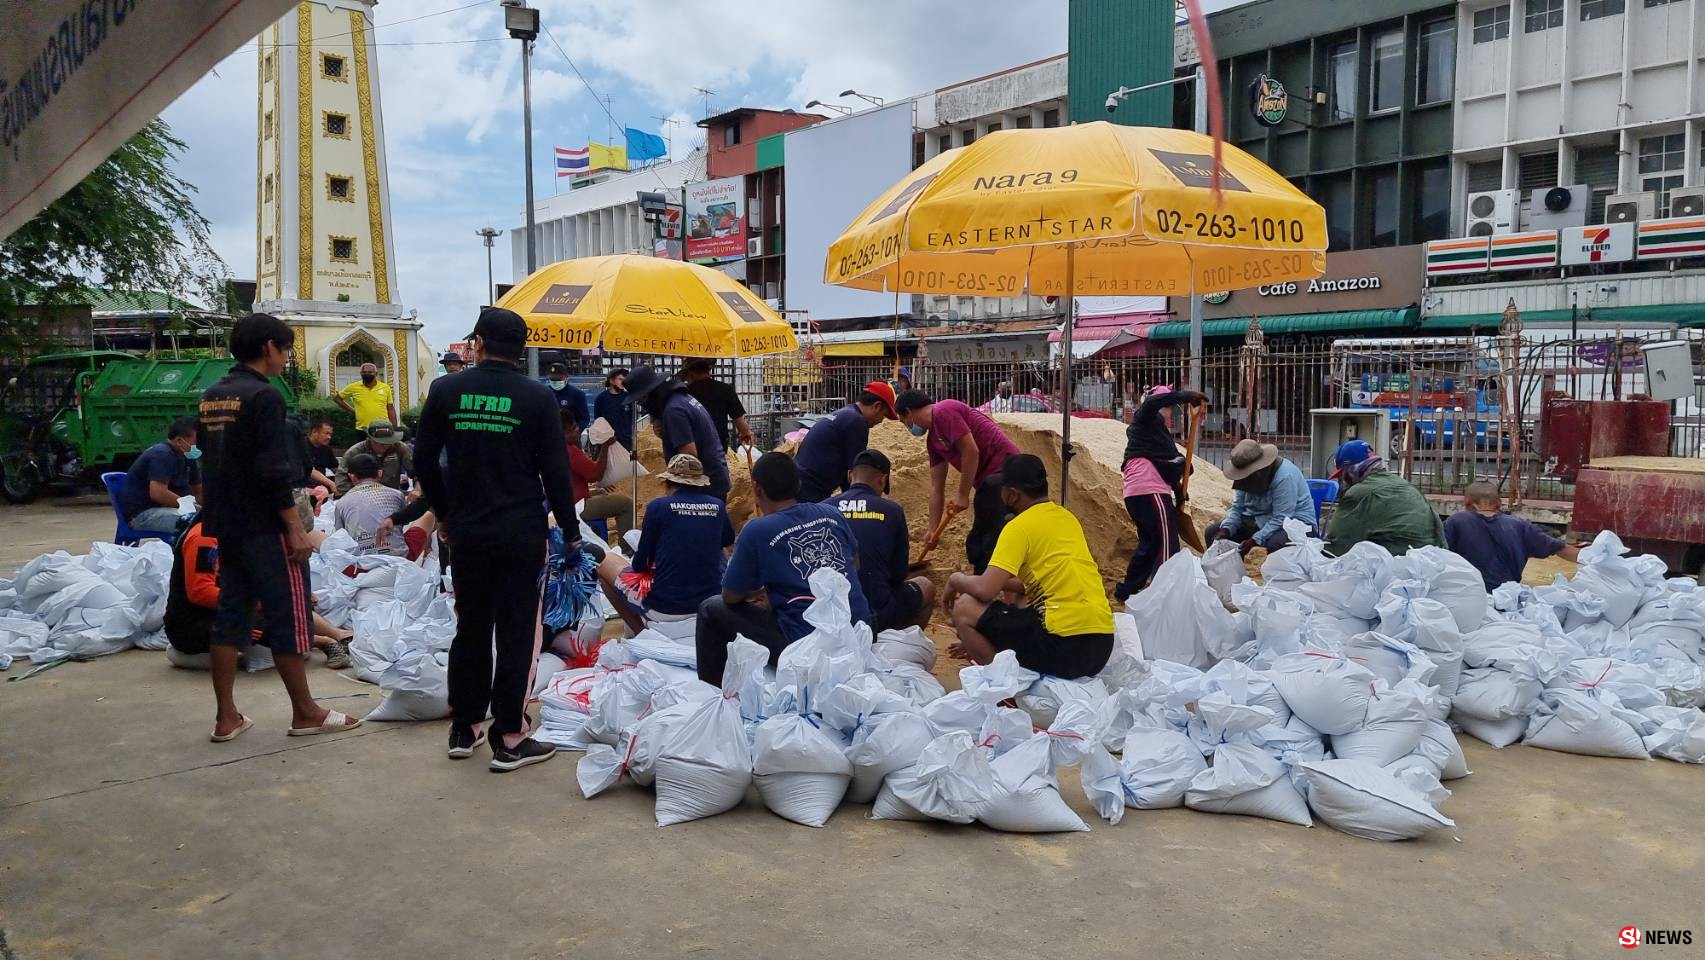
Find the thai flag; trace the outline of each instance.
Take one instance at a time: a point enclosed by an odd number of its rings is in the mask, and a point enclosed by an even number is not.
[[[590,146],[575,150],[558,147],[554,148],[556,173],[557,177],[570,176],[588,171],[590,167]]]

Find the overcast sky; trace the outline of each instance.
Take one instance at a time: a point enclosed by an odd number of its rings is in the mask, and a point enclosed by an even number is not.
[[[672,135],[677,154],[702,139],[703,98],[694,87],[711,89],[711,111],[741,106],[796,108],[851,88],[891,100],[1065,51],[1067,0],[864,0],[747,0],[726,6],[687,0],[536,0],[544,27],[585,75],[584,85],[549,37],[541,36],[533,58],[535,191],[543,197],[555,189],[550,162],[552,146],[576,147],[605,138],[611,124],[599,100],[608,95],[618,138],[624,125]],[[487,224],[507,231],[520,222],[522,203],[519,44],[505,38],[496,1],[389,0],[376,7],[378,55],[401,303],[418,310],[430,340],[439,347],[465,334],[484,296],[485,250],[473,231]],[[255,55],[252,44],[237,51],[163,114],[189,148],[179,171],[199,189],[198,207],[211,220],[214,244],[237,278],[253,279],[255,268]],[[497,241],[495,275],[499,283],[510,279],[508,234]],[[1210,10],[1241,0],[1205,0]]]

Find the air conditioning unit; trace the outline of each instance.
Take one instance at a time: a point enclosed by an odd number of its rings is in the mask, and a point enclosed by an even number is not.
[[[1475,237],[1512,233],[1520,230],[1520,190],[1506,189],[1470,194],[1467,201],[1466,236]]]
[[[1529,230],[1546,230],[1585,226],[1591,199],[1591,188],[1587,185],[1570,185],[1530,191],[1525,221]]]
[[[1634,194],[1613,195],[1607,198],[1605,206],[1604,222],[1609,224],[1620,223],[1632,223],[1655,218],[1657,196],[1653,191]]]
[[[762,256],[763,250],[763,243],[761,237],[750,237],[747,242],[747,257],[754,258]]]
[[[1673,189],[1670,193],[1670,218],[1705,216],[1705,188],[1699,187]]]

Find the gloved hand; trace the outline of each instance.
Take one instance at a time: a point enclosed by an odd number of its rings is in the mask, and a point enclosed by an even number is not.
[[[1230,540],[1235,539],[1234,533],[1229,529],[1223,525],[1217,528],[1217,533],[1214,540]]]
[[[583,540],[578,539],[565,544],[564,555],[567,567],[571,571],[577,569],[582,562],[583,548]]]
[[[1242,540],[1239,544],[1239,550],[1240,556],[1247,557],[1258,545],[1254,538]]]

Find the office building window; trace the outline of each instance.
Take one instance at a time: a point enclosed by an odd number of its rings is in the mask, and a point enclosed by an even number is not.
[[[346,62],[344,57],[336,54],[324,53],[321,58],[321,64],[322,76],[328,79],[343,81],[347,79]]]
[[[1398,178],[1395,166],[1369,172],[1365,179],[1365,206],[1368,216],[1368,245],[1375,247],[1395,246],[1398,241],[1399,210],[1398,203]]]
[[[938,138],[938,153],[944,153],[952,149],[953,147],[951,134],[941,134]]]
[[[1639,139],[1638,169],[1642,191],[1658,193],[1656,217],[1663,218],[1669,215],[1670,191],[1683,185],[1683,172],[1685,160],[1685,136],[1680,133]]]
[[[1502,188],[1502,160],[1473,161],[1467,164],[1467,191],[1471,193],[1492,191]]]
[[[1563,24],[1565,0],[1525,0],[1525,32],[1530,33],[1540,32],[1549,29],[1560,28]]]
[[[987,124],[985,133],[999,132],[1002,128],[1002,123],[998,121]]]
[[[349,115],[333,112],[325,112],[323,116],[323,129],[326,136],[346,139],[350,137]]]
[[[1545,189],[1558,185],[1558,153],[1556,149],[1550,148],[1518,156],[1517,187],[1524,192]]]
[[[1506,4],[1475,11],[1473,18],[1473,43],[1480,44],[1508,38],[1510,29],[1510,6]]]
[[[1644,6],[1649,8],[1667,5],[1671,3],[1680,2],[1680,0],[1644,0]]]
[[[1419,29],[1416,99],[1417,105],[1451,101],[1454,91],[1456,36],[1456,26],[1454,18],[1443,18],[1425,23]]]
[[[1334,251],[1351,249],[1354,244],[1353,217],[1353,192],[1349,174],[1341,174],[1322,181],[1316,194],[1325,212],[1328,228],[1329,249]]]
[[[330,237],[330,259],[335,262],[352,263],[356,262],[355,238],[350,237]]]
[[[1042,126],[1047,128],[1060,126],[1060,111],[1056,108],[1044,110],[1042,121]]]
[[[1030,114],[1026,113],[1020,115],[1015,118],[1015,129],[1030,129],[1032,126],[1032,118]]]
[[[332,175],[328,173],[326,181],[327,198],[333,200],[347,202],[353,202],[353,195],[352,178],[348,176]]]
[[[1403,73],[1404,51],[1403,33],[1401,29],[1380,33],[1374,39],[1369,113],[1396,110],[1401,107],[1403,98]]]
[[[1625,0],[1580,0],[1580,19],[1584,21],[1602,18],[1625,13]]]
[[[1451,193],[1450,188],[1450,171],[1448,163],[1441,162],[1424,166],[1413,172],[1415,243],[1448,238],[1449,230]]]
[[[974,128],[970,128],[963,131],[961,135],[961,146],[970,146],[976,139],[976,133]]]
[[[1329,115],[1332,120],[1346,120],[1354,118],[1357,93],[1357,48],[1354,40],[1333,45],[1328,56],[1328,103]]]

